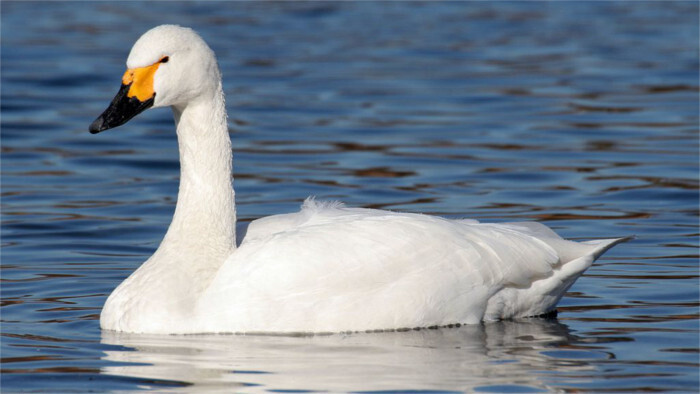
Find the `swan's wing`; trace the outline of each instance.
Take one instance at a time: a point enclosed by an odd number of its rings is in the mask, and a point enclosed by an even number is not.
[[[318,202],[313,198],[310,197],[305,200],[300,211],[295,213],[273,215],[257,219],[249,223],[244,233],[238,236],[238,245],[245,241],[251,242],[282,232],[296,228],[307,223],[312,219],[318,219],[318,217],[334,213],[337,209],[345,207],[342,203],[336,201],[326,202]],[[346,211],[359,209],[345,208]]]
[[[296,214],[276,216],[269,221],[253,222],[241,246],[223,265],[202,298],[201,310],[217,316],[212,318],[224,327],[235,327],[234,331],[331,331],[374,328],[410,327],[480,321],[483,317],[489,298],[504,288],[526,288],[536,281],[550,277],[560,263],[560,255],[548,243],[515,225],[477,224],[423,215],[338,207],[323,207],[314,210],[306,208]]]

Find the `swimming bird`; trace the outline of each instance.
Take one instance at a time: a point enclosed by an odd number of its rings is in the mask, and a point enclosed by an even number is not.
[[[482,321],[534,316],[552,311],[567,289],[602,253],[626,238],[578,242],[566,241],[544,225],[536,223],[480,223],[475,220],[454,220],[421,214],[347,207],[340,203],[307,199],[299,212],[270,216],[251,222],[239,246],[236,241],[236,214],[232,181],[232,153],[222,81],[214,52],[194,30],[174,25],[162,25],[145,32],[132,47],[120,89],[110,105],[88,128],[92,134],[122,125],[147,108],[172,107],[181,162],[178,198],[171,224],[155,253],[110,294],[100,315],[101,329],[125,332],[159,334],[228,333],[316,333],[390,330],[478,323]]]

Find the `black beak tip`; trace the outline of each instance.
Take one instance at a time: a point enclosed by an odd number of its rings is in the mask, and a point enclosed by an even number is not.
[[[99,116],[89,127],[89,132],[92,134],[96,134],[106,129],[106,127],[104,127],[104,120],[102,116]]]

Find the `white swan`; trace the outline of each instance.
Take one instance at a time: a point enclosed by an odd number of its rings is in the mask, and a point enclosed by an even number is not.
[[[338,203],[305,202],[300,212],[268,217],[252,222],[242,243],[236,247],[234,194],[231,181],[232,158],[221,79],[214,53],[193,30],[166,24],[144,33],[131,49],[120,91],[102,115],[89,127],[92,134],[121,125],[148,107],[173,107],[181,160],[181,177],[177,204],[171,225],[156,252],[108,297],[99,320],[102,329],[138,333],[173,334],[255,332],[333,332],[396,329],[437,326],[537,315],[552,311],[565,292],[599,255],[625,238],[577,243],[564,240],[547,227],[536,223],[482,224],[471,220],[452,220],[424,215],[345,207]]]

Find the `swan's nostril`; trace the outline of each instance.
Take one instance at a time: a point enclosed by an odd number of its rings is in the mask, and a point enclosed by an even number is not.
[[[132,69],[128,69],[124,74],[122,78],[122,84],[125,85],[130,85],[134,80],[134,72]]]

